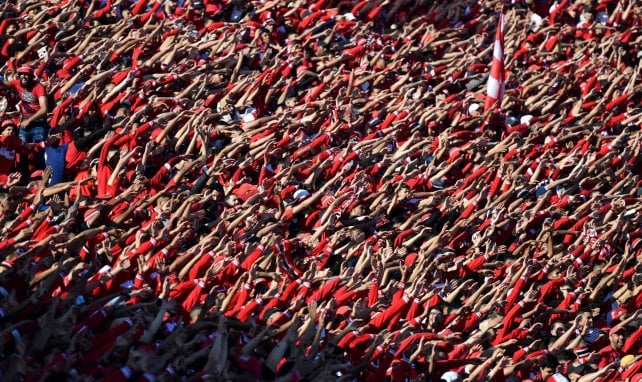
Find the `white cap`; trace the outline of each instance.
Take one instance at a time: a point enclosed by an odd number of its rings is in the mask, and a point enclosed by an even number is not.
[[[310,195],[310,194],[307,190],[303,189],[299,189],[294,192],[293,196],[295,200],[300,200]]]
[[[459,376],[460,375],[456,372],[452,371],[447,371],[439,378],[442,380],[444,380],[448,382],[453,382],[457,380]]]
[[[552,377],[555,382],[570,382],[570,380],[563,375],[559,373],[555,373]]]
[[[525,115],[520,118],[520,124],[527,124],[525,125],[530,126],[530,122],[533,117],[532,115]]]
[[[543,21],[542,17],[535,13],[532,13],[530,17],[531,24],[530,25],[530,30],[533,31],[537,30],[541,26]]]

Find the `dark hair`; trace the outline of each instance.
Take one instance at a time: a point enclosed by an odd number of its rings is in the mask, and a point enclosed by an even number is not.
[[[573,351],[568,350],[564,349],[565,350],[561,350],[557,355],[558,361],[566,362],[575,360],[577,357]]]
[[[545,367],[553,369],[557,369],[559,365],[559,362],[557,358],[551,354],[547,354],[544,358],[540,363],[540,368],[545,368]]]

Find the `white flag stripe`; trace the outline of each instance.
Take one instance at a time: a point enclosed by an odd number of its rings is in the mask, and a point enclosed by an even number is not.
[[[496,100],[499,98],[499,89],[500,85],[498,80],[492,77],[488,77],[487,88],[487,92],[488,96],[489,96]]]
[[[496,40],[495,40],[493,52],[493,58],[499,60],[503,62],[504,58],[504,54],[503,49],[500,43],[500,41]]]

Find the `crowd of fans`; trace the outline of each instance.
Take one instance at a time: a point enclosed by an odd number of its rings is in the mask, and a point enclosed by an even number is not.
[[[3,1],[0,37],[2,63],[0,150],[0,380],[19,381],[299,381],[642,381],[642,203],[639,67],[642,9],[634,0],[493,1],[325,0],[37,1]],[[483,104],[499,11],[505,14],[506,91],[500,107],[484,112]]]

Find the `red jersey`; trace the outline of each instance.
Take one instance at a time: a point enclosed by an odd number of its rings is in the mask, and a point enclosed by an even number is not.
[[[7,181],[7,177],[11,171],[14,165],[16,157],[16,152],[20,152],[24,151],[24,147],[20,139],[16,136],[11,135],[9,136],[0,136],[0,184],[3,184]]]
[[[37,82],[30,88],[24,88],[21,84],[19,80],[13,80],[9,82],[10,88],[14,90],[20,99],[19,106],[23,119],[29,118],[33,115],[40,109],[39,100],[40,96],[46,96],[46,91],[44,86]]]

